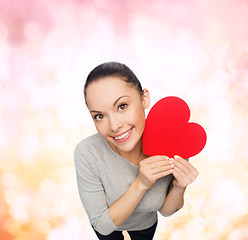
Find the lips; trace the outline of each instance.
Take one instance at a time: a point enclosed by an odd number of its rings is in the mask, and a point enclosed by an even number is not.
[[[128,139],[130,134],[132,130],[132,128],[122,134],[118,135],[112,138],[116,139],[114,140],[118,142],[123,142],[127,140]]]

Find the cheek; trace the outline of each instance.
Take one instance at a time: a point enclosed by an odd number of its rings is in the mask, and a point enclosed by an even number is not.
[[[143,133],[145,126],[145,122],[146,118],[145,120],[145,114],[144,110],[140,112],[137,120],[138,120],[140,128],[140,132],[141,130]]]
[[[99,134],[103,136],[107,135],[107,127],[105,123],[105,125],[101,123],[102,124],[95,124],[95,126]]]
[[[143,109],[134,109],[130,115],[130,120],[134,123],[142,127],[143,125],[144,127],[145,121],[145,114]]]
[[[142,116],[139,121],[140,127],[140,129],[143,133],[145,126],[145,116]]]

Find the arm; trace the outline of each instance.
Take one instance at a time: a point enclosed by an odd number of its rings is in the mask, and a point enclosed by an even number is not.
[[[171,166],[168,158],[161,156],[152,157],[145,159],[140,162],[140,170],[137,178],[120,198],[110,206],[108,206],[106,199],[104,187],[96,169],[88,162],[79,149],[75,149],[75,163],[79,193],[82,202],[91,224],[97,232],[103,235],[107,235],[116,230],[133,212],[147,190],[152,187],[156,180],[171,173]]]
[[[139,174],[137,178],[120,198],[109,207],[106,200],[105,191],[100,178],[99,178],[97,170],[84,157],[79,149],[75,149],[75,162],[78,184],[79,193],[86,212],[89,218],[90,222],[94,229],[103,235],[107,235],[117,229],[119,225],[125,222],[127,218],[131,215],[136,207],[137,206],[147,190],[153,186],[158,179],[170,174],[174,166],[171,166],[172,160],[164,156],[156,156],[147,158],[141,161]],[[174,198],[172,194],[174,190],[170,194],[172,200],[167,202],[172,202]]]
[[[109,213],[112,220],[116,226],[119,226],[127,220],[127,219],[133,212],[136,207],[139,203],[146,192],[145,188],[140,187],[139,181],[136,179],[130,186],[126,192],[122,195],[122,197],[112,204],[109,208]]]
[[[140,171],[138,176],[136,180],[132,183],[127,191],[123,195],[123,196],[109,207],[109,211],[111,218],[115,224],[115,225],[119,226],[126,221],[128,217],[132,214],[134,210],[137,206],[148,189],[152,187],[158,179],[171,174],[172,167],[169,158],[162,156],[156,156],[154,157],[150,157],[141,161],[140,164]]]
[[[161,206],[160,212],[165,215],[169,215],[180,209],[183,206],[184,202],[184,193],[186,189],[187,186],[195,180],[199,173],[189,162],[182,158],[178,156],[175,156],[173,160],[175,166],[173,170],[173,174],[175,178],[173,181],[173,186],[171,190],[167,196],[162,207]]]
[[[184,193],[186,188],[180,188],[173,186],[173,187],[166,197],[163,205],[160,209],[161,214],[165,216],[171,215],[172,214],[178,210],[183,207],[184,201]]]
[[[108,206],[106,199],[104,188],[96,170],[92,165],[90,161],[88,162],[79,149],[75,148],[75,164],[77,180],[78,189],[81,201],[87,214],[91,224],[94,228],[98,232],[103,235],[107,235],[116,230],[117,226],[113,222],[109,215]]]

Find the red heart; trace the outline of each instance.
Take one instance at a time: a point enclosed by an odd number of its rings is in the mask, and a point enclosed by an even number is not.
[[[148,115],[146,120],[145,127],[143,135],[143,150],[144,154],[151,156],[158,155],[165,155],[169,157],[174,157],[175,155],[179,155],[185,159],[193,156],[199,153],[204,147],[206,143],[207,137],[206,133],[202,126],[196,123],[189,123],[190,113],[190,109],[185,101],[177,97],[166,97],[158,101],[151,109]]]

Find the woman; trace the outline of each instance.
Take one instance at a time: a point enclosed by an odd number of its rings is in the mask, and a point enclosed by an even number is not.
[[[186,186],[193,182],[199,173],[189,162],[178,156],[171,158],[164,156],[154,156],[150,157],[144,154],[142,148],[142,136],[145,124],[145,109],[149,108],[150,100],[148,89],[142,89],[140,82],[132,71],[126,65],[115,62],[106,62],[92,70],[87,78],[84,88],[85,101],[92,117],[98,133],[85,139],[78,144],[75,150],[75,163],[79,193],[91,224],[99,239],[118,240],[124,239],[122,231],[127,230],[132,240],[148,240],[153,238],[157,224],[157,210],[164,216],[168,216],[172,214],[183,206],[183,197]]]

